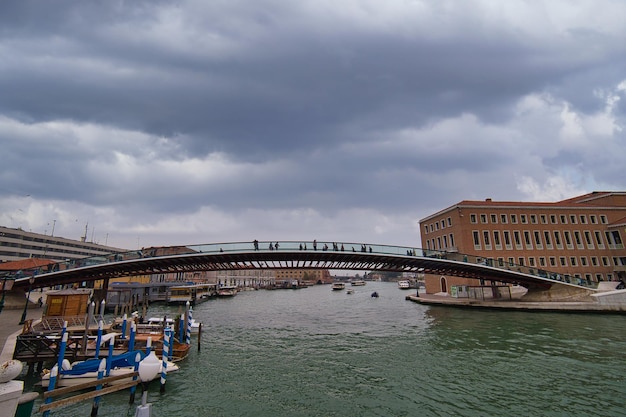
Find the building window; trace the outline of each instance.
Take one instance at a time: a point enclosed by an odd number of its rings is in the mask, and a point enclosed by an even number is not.
[[[452,225],[451,217],[448,217],[447,219],[447,223],[450,228]]]
[[[573,249],[572,241],[571,240],[571,236],[569,231],[564,231],[565,242],[567,247],[570,249]]]
[[[483,237],[486,250],[491,244],[490,245],[489,231],[483,231]]]
[[[577,224],[577,219],[575,215],[570,215],[570,223],[573,224]]]
[[[506,224],[507,222],[507,215],[505,214],[501,214],[500,217],[500,221],[502,224]]]
[[[528,249],[532,249],[532,242],[530,237],[530,233],[528,231],[524,231],[524,238],[526,246]]]
[[[546,215],[542,214],[541,216],[540,214],[540,220],[542,224],[546,224],[547,223],[547,219]]]
[[[520,232],[518,231],[514,231],[514,237],[515,245],[520,248],[521,248]]]
[[[493,232],[494,236],[494,243],[496,246],[496,248],[500,248],[501,249],[500,235],[499,231],[495,231]]]
[[[589,265],[587,263],[587,258],[585,257],[581,257],[580,260],[581,266],[585,266]]]
[[[604,246],[601,233],[602,232],[596,231],[594,233],[597,245],[599,249],[604,249]]]
[[[539,260],[539,266],[541,267],[545,267],[546,265],[546,261],[545,257],[540,257]]]
[[[434,227],[433,224],[430,224],[430,231],[433,232],[434,231]]]
[[[442,249],[441,237],[437,237],[437,249],[440,250]]]
[[[584,215],[580,215],[580,222],[581,224],[585,224],[587,223],[586,216]]]
[[[608,257],[604,256],[600,259],[602,259],[602,262],[603,266],[608,267],[609,265],[609,261]]]
[[[552,224],[556,224],[557,222],[556,217],[557,216],[553,214],[551,215],[550,216],[550,223]]]
[[[470,223],[474,224],[477,223],[477,218],[476,214],[470,214]]]
[[[581,236],[579,231],[575,231],[574,234],[575,239],[576,243],[578,249],[584,249],[583,244],[582,246]]]
[[[595,277],[596,277],[596,281],[598,282],[602,281],[602,274],[598,273],[597,273]]]
[[[549,231],[544,231],[544,238],[546,245],[546,247],[549,249],[553,249],[550,237],[550,235]]]
[[[529,265],[530,267],[534,267],[535,265],[535,258],[533,257],[529,257],[528,259]]]
[[[578,266],[577,265],[576,257],[570,257],[570,262],[571,266],[576,267],[574,266]]]
[[[443,220],[441,220],[441,227],[443,230],[446,226],[445,225],[445,221]]]
[[[426,225],[424,226],[425,234],[428,234],[428,225]]]
[[[516,214],[512,214],[510,215],[511,219],[511,223],[516,224],[517,224],[517,216]]]
[[[598,266],[598,261],[597,257],[593,256],[592,258],[591,256],[591,262],[592,266]]]
[[[536,215],[532,214],[530,216],[530,220],[531,224],[535,224],[537,223],[537,219]]]
[[[523,266],[524,266],[524,259],[523,257],[519,257],[518,260],[518,265]]]
[[[537,249],[542,249],[542,244],[540,234],[538,231],[534,231],[533,234],[534,234],[534,238]]]
[[[560,265],[564,267],[565,266],[567,266],[567,262],[565,257],[560,257],[559,260],[560,261]]]
[[[593,241],[591,237],[591,233],[588,231],[584,231],[585,240],[588,248],[590,249],[594,249],[594,246]]]
[[[486,224],[487,222],[487,218],[486,214],[481,214],[480,217],[481,223]]]
[[[443,246],[444,248],[448,248],[448,240],[446,235],[444,235],[443,238]]]
[[[607,217],[604,215],[600,215],[600,220],[601,224],[607,224]]]
[[[553,233],[554,235],[554,240],[556,245],[558,249],[562,249],[563,248],[560,236],[560,232],[555,230]]]
[[[560,218],[561,224],[567,224],[567,217],[565,215],[561,215],[559,216]]]
[[[481,245],[480,246],[479,232],[477,231],[473,231],[473,235],[474,245],[475,249],[480,249]]]
[[[439,222],[436,222],[435,225],[435,230],[438,231],[439,229]]]
[[[453,234],[449,234],[450,245],[453,249],[455,247],[454,236]]]
[[[591,224],[597,224],[597,219],[595,215],[590,215],[590,220]]]
[[[549,262],[551,267],[556,267],[556,258],[554,257],[549,257]]]
[[[505,244],[507,248],[510,248],[511,246],[510,233],[509,231],[505,231],[503,232]]]
[[[527,224],[527,219],[525,214],[521,214],[523,215],[520,215],[520,219],[522,224]]]
[[[509,266],[512,267],[515,265],[514,259],[513,257],[509,257],[508,260]]]

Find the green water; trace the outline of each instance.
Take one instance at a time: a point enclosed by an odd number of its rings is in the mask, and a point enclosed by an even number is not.
[[[331,291],[329,285],[297,290],[243,292],[231,299],[212,300],[196,307],[193,315],[203,323],[201,350],[194,348],[177,373],[169,375],[165,394],[159,394],[158,382],[150,384],[148,401],[153,404],[153,417],[196,416],[626,416],[626,316],[480,311],[424,306],[404,300],[406,293],[391,283],[369,283],[364,287],[354,287],[355,293]],[[128,405],[128,392],[107,395],[101,402],[98,416],[133,416],[137,405]],[[87,402],[54,411],[53,416],[88,416],[92,405]],[[151,314],[174,313],[177,309],[154,306]],[[377,299],[369,297],[374,289],[382,295]]]

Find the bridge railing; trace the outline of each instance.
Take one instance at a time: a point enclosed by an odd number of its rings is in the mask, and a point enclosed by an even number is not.
[[[154,257],[201,253],[209,254],[259,251],[324,251],[364,253],[404,256],[435,258],[480,265],[488,267],[518,272],[524,274],[536,276],[547,280],[556,281],[592,288],[597,286],[596,282],[578,277],[564,275],[541,268],[516,264],[501,258],[490,258],[453,252],[426,249],[414,247],[371,244],[352,242],[312,241],[264,241],[230,242],[180,246],[143,248],[139,250],[110,254],[57,263],[52,270],[60,270],[92,266],[110,262],[129,261]]]

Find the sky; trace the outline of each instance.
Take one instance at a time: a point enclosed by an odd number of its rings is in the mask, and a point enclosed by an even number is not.
[[[385,0],[226,0],[133,1],[5,0],[0,3],[0,225],[130,249],[153,246],[252,241],[314,240],[420,247],[419,220],[463,200],[556,201],[592,191],[626,191],[625,159],[626,151],[626,3],[622,0]]]

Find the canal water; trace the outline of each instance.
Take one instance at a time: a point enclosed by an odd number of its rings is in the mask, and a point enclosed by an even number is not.
[[[404,299],[408,292],[399,290],[395,283],[369,283],[363,287],[354,287],[354,294],[331,290],[329,285],[296,290],[259,291],[241,292],[235,298],[211,300],[196,307],[193,316],[203,323],[200,353],[195,346],[179,371],[169,376],[164,394],[159,394],[158,381],[150,384],[148,401],[153,404],[153,417],[262,416],[626,416],[626,316],[489,311],[423,306]],[[98,416],[133,416],[138,405],[128,405],[129,393],[123,392],[106,396],[101,400]],[[52,411],[53,416],[88,416],[92,405],[87,402]],[[148,315],[173,314],[179,312],[177,307],[161,307],[154,305]],[[380,294],[379,299],[369,296],[374,290]]]

